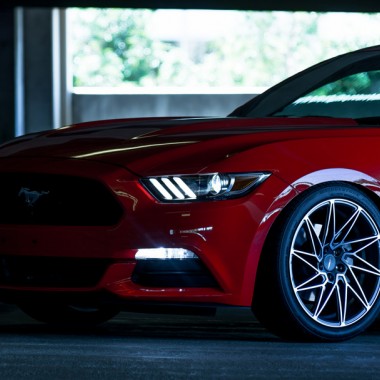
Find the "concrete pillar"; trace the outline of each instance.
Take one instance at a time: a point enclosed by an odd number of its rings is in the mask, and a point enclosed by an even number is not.
[[[0,143],[4,142],[14,137],[15,133],[15,24],[14,9],[0,7]]]
[[[54,123],[53,118],[53,97],[54,93],[53,80],[53,35],[52,12],[51,8],[24,8],[22,20],[23,24],[23,37],[22,41],[23,45],[23,74],[24,86],[23,90],[24,100],[24,133],[30,133],[53,128]]]

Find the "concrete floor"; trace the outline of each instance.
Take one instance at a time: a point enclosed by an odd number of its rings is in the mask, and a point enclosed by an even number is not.
[[[2,305],[0,315],[0,379],[175,379],[335,379],[380,379],[380,329],[376,325],[368,332],[350,341],[334,344],[289,343],[282,341],[262,328],[248,310],[220,309],[215,317],[200,317],[174,316],[121,313],[111,321],[99,327],[83,329],[66,329],[49,326],[35,322],[15,308]]]

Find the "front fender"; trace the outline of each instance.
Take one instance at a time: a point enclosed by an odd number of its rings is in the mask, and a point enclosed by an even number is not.
[[[258,266],[267,239],[270,231],[275,221],[281,213],[298,195],[314,186],[319,184],[338,181],[352,183],[362,188],[366,192],[370,191],[378,197],[379,207],[380,205],[380,181],[373,177],[360,171],[344,168],[329,168],[309,173],[288,184],[278,196],[274,200],[268,209],[256,233],[255,239],[253,240],[244,276],[244,288],[245,292],[243,296],[246,305],[248,300],[252,302]],[[285,179],[281,179],[282,183],[287,183]]]
[[[327,169],[324,169],[309,173],[302,177],[294,181],[289,185],[298,193],[300,193],[315,185],[335,181],[341,181],[346,182],[353,183],[370,190],[376,194],[380,197],[380,181],[373,177],[369,175],[359,171],[351,169],[345,168],[331,168]]]

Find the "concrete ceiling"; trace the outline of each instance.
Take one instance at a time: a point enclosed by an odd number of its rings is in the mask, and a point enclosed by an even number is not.
[[[317,11],[321,12],[330,11],[359,12],[376,12],[380,11],[380,2],[372,0],[320,0],[316,1],[294,0],[204,0],[160,0],[158,3],[157,0],[6,0],[0,4],[0,7],[12,7],[16,6],[37,7],[112,7],[139,8],[149,8],[153,9],[158,8],[183,9],[223,9],[246,10],[276,10],[299,11]]]

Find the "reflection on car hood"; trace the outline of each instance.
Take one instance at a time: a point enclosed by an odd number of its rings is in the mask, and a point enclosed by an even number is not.
[[[198,171],[210,164],[224,159],[230,155],[262,145],[284,140],[321,137],[321,132],[340,134],[339,129],[358,125],[351,119],[310,118],[279,118],[248,119],[236,118],[165,118],[113,120],[79,124],[59,129],[21,137],[1,146],[0,157],[43,157],[100,161],[123,166],[140,175],[159,173],[163,171],[177,172]]]

